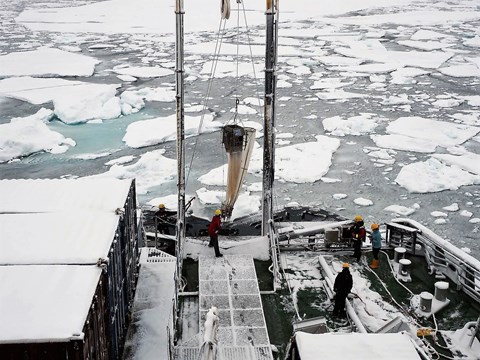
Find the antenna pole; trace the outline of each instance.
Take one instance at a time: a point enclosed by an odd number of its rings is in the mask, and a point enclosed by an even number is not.
[[[176,0],[176,6],[175,10],[176,16],[176,67],[175,71],[176,77],[176,108],[177,130],[176,150],[177,158],[177,179],[178,201],[176,232],[176,253],[177,261],[175,282],[176,280],[176,296],[175,301],[177,304],[178,298],[177,293],[180,287],[182,272],[182,255],[183,241],[185,238],[185,140],[184,117],[184,24],[183,20],[184,16],[184,0]]]
[[[262,235],[268,235],[268,224],[269,220],[273,219],[273,195],[272,191],[274,178],[274,167],[275,155],[274,151],[275,135],[275,110],[276,74],[277,32],[276,5],[278,5],[278,0],[266,0],[266,44],[265,67],[265,84],[264,107],[264,145],[263,168],[263,185],[262,226]]]

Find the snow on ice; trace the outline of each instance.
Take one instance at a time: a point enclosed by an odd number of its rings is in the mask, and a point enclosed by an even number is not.
[[[472,174],[461,169],[455,165],[451,166],[446,165],[433,157],[425,161],[413,163],[402,167],[395,180],[396,183],[405,188],[410,192],[415,193],[437,192],[449,189],[456,190],[461,186],[465,185],[480,184],[480,176]]]
[[[67,151],[70,146],[75,146],[75,142],[70,138],[66,138],[61,134],[49,129],[47,123],[53,116],[53,111],[42,108],[36,114],[23,118],[15,118],[11,119],[10,123],[0,124],[0,158],[0,162],[5,162],[22,156],[26,156],[40,151],[44,151],[52,153],[61,153]]]
[[[162,143],[175,140],[177,127],[176,120],[176,114],[165,117],[156,118],[134,122],[128,126],[123,140],[129,147],[138,148]],[[198,135],[199,124],[203,117],[203,124],[201,129],[201,133],[207,133],[217,131],[224,125],[214,120],[214,114],[208,114],[204,116],[185,116],[185,133],[186,137]]]
[[[23,52],[15,52],[0,56],[0,77],[29,76],[39,76],[43,77],[50,76],[89,76],[93,75],[96,63],[97,65],[101,61],[84,55],[72,53],[54,48],[43,47],[36,50]]]

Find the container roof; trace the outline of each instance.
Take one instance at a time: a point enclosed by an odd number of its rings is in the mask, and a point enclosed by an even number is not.
[[[119,216],[112,213],[84,212],[52,213],[33,213],[0,214],[0,265],[19,264],[95,264],[99,258],[107,258],[119,221]]]
[[[69,209],[80,209],[113,212],[118,208],[123,208],[126,199],[133,179],[120,180],[116,179],[87,179],[31,179],[9,180],[0,180],[0,213],[54,212],[63,211]]]
[[[420,358],[408,336],[400,333],[388,334],[335,333],[319,334],[313,334],[297,332],[296,339],[300,357],[303,360],[315,360],[319,359],[326,360],[353,359],[357,360],[386,359],[419,360]]]
[[[99,281],[102,270],[95,266],[76,266],[72,265],[64,266],[57,265],[51,266],[19,266],[0,266],[0,298],[1,302],[0,311],[0,343],[60,342],[68,341],[72,339],[83,339],[83,328],[96,287]]]

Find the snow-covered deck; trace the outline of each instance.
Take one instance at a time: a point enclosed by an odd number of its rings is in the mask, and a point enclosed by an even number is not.
[[[361,360],[369,360],[374,359],[378,360],[385,359],[420,360],[420,358],[413,344],[408,336],[400,333],[390,334],[331,333],[325,334],[311,334],[299,332],[296,335],[296,340],[301,360],[315,360],[319,359],[326,360],[352,359]]]
[[[172,302],[174,294],[174,277],[176,258],[159,250],[152,248],[142,248],[140,259],[141,266],[132,314],[132,322],[127,336],[124,359],[154,360],[168,358],[168,345],[167,326],[172,327]]]
[[[271,360],[272,356],[270,346],[254,264],[252,256],[246,255],[226,255],[222,258],[216,258],[212,256],[199,256],[199,312],[200,328],[202,329],[207,311],[213,306],[218,307],[219,324],[218,335],[217,333],[219,358],[232,360],[257,359]],[[181,359],[190,359],[196,353],[195,349],[184,348],[181,354]]]

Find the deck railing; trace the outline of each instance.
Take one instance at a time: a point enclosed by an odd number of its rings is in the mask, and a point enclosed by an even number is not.
[[[471,256],[440,237],[424,226],[413,220],[407,219],[395,219],[393,223],[387,224],[387,234],[386,236],[387,244],[393,247],[401,246],[406,248],[408,253],[415,255],[424,255],[431,272],[436,272],[444,275],[457,285],[457,290],[462,290],[475,301],[480,302],[480,262]]]
[[[268,227],[268,231],[270,244],[270,250],[272,261],[273,285],[274,292],[280,286],[280,282],[279,275],[280,277],[279,260],[279,250],[278,239],[279,241],[277,230],[276,232],[275,226],[273,221],[269,221]]]

